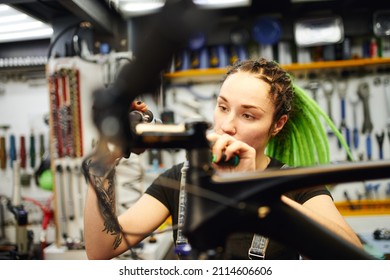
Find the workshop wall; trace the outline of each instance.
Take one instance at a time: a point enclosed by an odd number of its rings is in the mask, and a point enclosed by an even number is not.
[[[8,240],[12,242],[15,238],[15,234],[12,226],[15,222],[13,215],[8,211],[6,211],[6,202],[3,198],[12,198],[14,184],[13,171],[11,167],[11,160],[8,153],[10,148],[10,137],[15,136],[16,152],[16,157],[19,158],[20,154],[20,138],[25,136],[25,142],[27,153],[27,162],[26,167],[22,172],[29,175],[30,179],[23,185],[22,192],[23,197],[35,201],[25,201],[26,209],[29,214],[29,220],[31,229],[35,232],[34,238],[35,242],[39,242],[43,214],[41,210],[35,203],[39,203],[45,205],[51,201],[52,197],[52,192],[41,188],[37,185],[34,176],[35,172],[41,163],[40,144],[39,140],[43,138],[43,147],[45,156],[48,156],[49,150],[49,126],[44,122],[49,112],[49,102],[46,78],[30,79],[15,79],[10,78],[1,82],[0,107],[0,116],[1,136],[5,137],[8,157],[5,168],[0,170],[0,194],[2,198],[0,201],[3,212],[2,231]],[[34,148],[36,152],[35,165],[31,165],[31,157],[29,152],[31,146],[30,137],[34,135]],[[55,230],[53,224],[48,228],[48,241],[54,241],[54,234]]]

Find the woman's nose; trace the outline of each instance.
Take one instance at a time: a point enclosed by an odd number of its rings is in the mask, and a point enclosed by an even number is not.
[[[222,124],[221,128],[224,133],[231,135],[235,135],[236,131],[236,127],[235,125],[234,118],[232,117],[226,117]]]

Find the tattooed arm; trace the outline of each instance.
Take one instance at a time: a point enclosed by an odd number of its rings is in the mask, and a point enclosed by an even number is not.
[[[110,259],[121,254],[144,239],[147,235],[155,230],[158,226],[164,222],[169,215],[167,208],[160,202],[151,196],[145,194],[129,209],[117,218],[115,206],[115,167],[119,161],[117,160],[106,168],[96,168],[90,160],[86,160],[86,174],[89,183],[84,214],[84,233],[87,257],[90,259]],[[125,237],[123,233],[127,233]]]

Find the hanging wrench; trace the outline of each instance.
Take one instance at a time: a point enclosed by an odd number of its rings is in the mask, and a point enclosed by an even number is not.
[[[386,121],[387,133],[390,140],[390,78],[388,77],[386,77],[383,82],[384,88],[385,100],[387,112],[387,117]]]
[[[348,84],[348,80],[346,79],[342,79],[338,81],[338,93],[340,98],[341,104],[341,117],[340,130],[341,132],[344,136],[347,142],[348,147],[351,147],[350,142],[350,131],[346,124],[346,107],[345,109],[346,103],[346,99]],[[341,148],[341,144],[339,141],[339,148]]]
[[[384,138],[385,134],[383,130],[382,133],[378,134],[375,134],[376,136],[377,141],[379,149],[379,159],[383,160],[383,146]]]
[[[313,99],[317,102],[317,92],[320,86],[319,82],[316,80],[312,80],[312,78],[304,88],[310,90],[312,94]]]
[[[369,98],[370,94],[369,91],[369,86],[367,82],[362,82],[358,85],[358,89],[357,93],[359,97],[363,103],[363,120],[362,133],[371,133],[373,129],[373,125],[371,119],[369,104]]]
[[[334,89],[334,81],[328,78],[323,81],[321,85],[325,95],[327,103],[327,107],[328,113],[329,118],[333,121],[332,112],[332,97]]]
[[[367,82],[361,82],[358,86],[358,88],[357,93],[363,104],[363,120],[362,133],[366,133],[366,142],[367,156],[370,161],[372,155],[371,152],[371,133],[373,129],[373,125],[371,119],[370,111],[369,106],[369,97],[370,95],[369,90],[369,86]]]
[[[359,131],[357,123],[357,106],[359,103],[359,98],[358,98],[355,97],[350,99],[350,104],[352,105],[353,115],[353,144],[355,149],[357,150],[359,146]]]
[[[387,76],[384,80],[384,90],[386,105],[387,110],[387,114],[386,125],[389,132],[390,130],[390,78],[388,77]]]

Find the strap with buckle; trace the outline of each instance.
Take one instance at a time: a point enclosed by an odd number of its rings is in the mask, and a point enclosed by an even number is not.
[[[254,234],[250,249],[249,248],[248,255],[249,259],[254,260],[264,260],[266,251],[269,241],[269,239],[263,236],[256,234]]]

